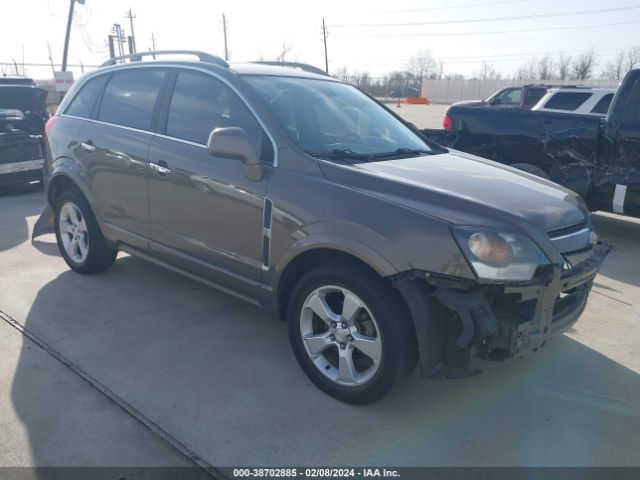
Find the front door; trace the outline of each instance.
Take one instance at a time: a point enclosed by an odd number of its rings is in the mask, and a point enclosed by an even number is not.
[[[236,160],[211,156],[206,147],[209,135],[214,128],[234,126],[244,128],[255,142],[256,151],[261,151],[266,138],[264,132],[253,115],[235,93],[221,81],[207,74],[193,71],[182,70],[177,73],[171,98],[161,121],[160,130],[162,134],[153,139],[149,153],[149,162],[156,167],[149,179],[149,191],[152,252],[167,261],[236,291],[253,296],[259,287],[263,261],[262,245],[264,196],[269,172],[258,182],[248,180],[243,173],[242,164]],[[261,158],[268,163],[270,151]]]

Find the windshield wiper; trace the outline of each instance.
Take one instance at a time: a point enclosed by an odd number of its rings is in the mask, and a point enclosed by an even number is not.
[[[322,157],[334,159],[344,159],[348,160],[350,159],[366,161],[371,161],[373,157],[369,154],[360,153],[345,149],[335,149],[330,151],[304,151],[309,155],[317,157]]]
[[[408,148],[400,148],[391,152],[387,152],[376,154],[371,155],[371,157],[376,159],[391,158],[395,156],[408,155],[429,155],[434,154],[433,150],[410,149]]]

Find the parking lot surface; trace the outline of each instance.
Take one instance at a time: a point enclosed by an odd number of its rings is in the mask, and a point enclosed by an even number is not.
[[[442,104],[416,105],[403,104],[399,107],[395,104],[388,104],[387,106],[406,120],[413,123],[415,125],[420,129],[437,129],[442,128],[443,120],[446,110],[450,106]]]
[[[349,406],[319,392],[300,370],[289,347],[285,324],[238,300],[136,258],[121,254],[113,268],[100,275],[83,276],[70,271],[60,256],[52,234],[31,242],[29,234],[46,201],[41,190],[0,197],[0,310],[73,366],[87,373],[114,401],[130,405],[138,418],[165,431],[169,441],[184,446],[204,462],[217,466],[356,465],[421,466],[426,465],[488,466],[519,465],[620,466],[640,464],[640,354],[640,274],[640,221],[611,215],[595,214],[596,229],[616,247],[598,277],[585,314],[574,328],[531,357],[505,363],[478,363],[483,374],[458,381],[421,380],[416,372],[407,382],[375,405]],[[146,445],[147,453],[135,457],[122,453],[121,462],[156,464],[167,445],[144,432],[133,432],[133,427],[146,428],[132,420],[109,420],[108,411],[116,406],[104,398],[95,400],[96,406],[79,405],[71,388],[73,374],[61,364],[42,375],[34,375],[34,346],[14,329],[1,328],[3,390],[0,417],[20,430],[21,445],[31,453],[0,456],[0,463],[25,462],[44,466],[56,461],[47,442],[50,428],[42,423],[43,411],[53,418],[71,420],[57,423],[58,435],[65,428],[68,448],[80,450],[84,434],[75,425],[86,424],[101,443],[121,442],[114,432],[120,432],[134,445]],[[36,402],[56,393],[56,388],[69,389],[68,401]],[[102,423],[94,415],[106,415]],[[97,461],[80,456],[78,461]]]

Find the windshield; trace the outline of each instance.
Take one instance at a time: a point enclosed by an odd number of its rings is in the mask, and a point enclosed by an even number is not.
[[[397,155],[414,155],[434,153],[425,142],[381,106],[354,87],[345,84],[329,81],[309,79],[269,76],[246,76],[245,79],[265,101],[276,118],[296,144],[304,151],[314,156],[339,157],[357,160],[387,159]]]

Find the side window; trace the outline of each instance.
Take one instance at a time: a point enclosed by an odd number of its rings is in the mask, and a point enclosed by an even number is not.
[[[583,104],[586,100],[592,96],[592,93],[584,92],[558,92],[545,104],[544,108],[569,111],[574,111]]]
[[[609,107],[614,95],[615,94],[611,93],[603,96],[593,108],[590,113],[593,113],[606,115],[608,111]]]
[[[510,89],[506,90],[499,95],[496,99],[495,104],[502,105],[520,105],[522,97],[522,88],[516,88],[514,89]]]
[[[109,77],[108,75],[102,75],[88,81],[80,90],[72,100],[70,104],[65,111],[65,114],[86,118],[90,117],[92,111],[95,105],[99,95],[107,81]]]
[[[253,142],[256,150],[264,161],[271,161],[273,156],[271,144],[254,116],[232,90],[220,81],[205,74],[181,71],[178,76],[174,89],[168,113],[166,133],[169,136],[190,141],[201,144],[206,144],[212,129],[223,127],[240,127],[245,130]]]
[[[166,72],[159,69],[137,69],[133,70],[116,72],[107,86],[101,104],[98,119],[110,123],[146,130],[150,130],[153,111],[160,88]]]

